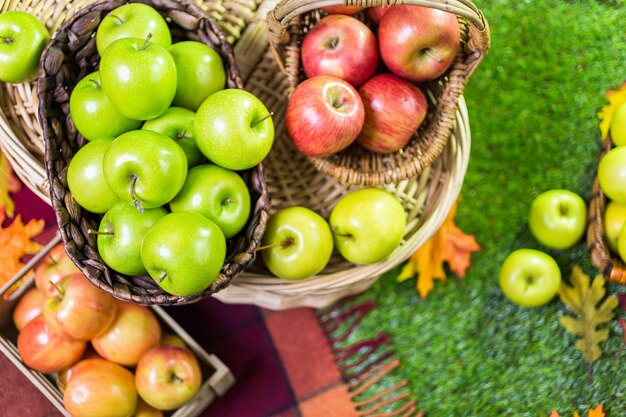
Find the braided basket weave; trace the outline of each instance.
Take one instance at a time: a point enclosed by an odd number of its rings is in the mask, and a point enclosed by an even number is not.
[[[440,78],[419,85],[428,97],[429,107],[427,117],[406,146],[398,151],[386,155],[369,151],[355,143],[338,153],[324,157],[312,157],[307,159],[320,171],[346,184],[373,185],[383,185],[414,177],[419,174],[434,161],[444,148],[453,128],[458,101],[468,80],[488,50],[490,43],[489,27],[483,15],[470,0],[451,0],[443,1],[421,0],[313,0],[282,0],[267,18],[271,45],[281,68],[288,76],[290,92],[304,79],[300,56],[300,44],[304,35],[326,14],[318,8],[339,5],[365,7],[381,6],[390,7],[403,4],[429,7],[456,14],[460,24],[461,32],[460,48],[452,65]],[[354,16],[367,23],[367,19],[361,13]]]

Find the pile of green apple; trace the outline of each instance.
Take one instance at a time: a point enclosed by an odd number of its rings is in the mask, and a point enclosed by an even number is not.
[[[164,334],[157,318],[149,308],[118,300],[90,283],[66,255],[63,246],[58,246],[35,268],[35,286],[21,297],[13,312],[13,320],[19,333],[17,341],[18,352],[26,365],[37,371],[55,375],[58,387],[63,395],[64,406],[73,417],[110,417],[140,415],[139,410],[152,416],[163,416],[162,410],[173,410],[185,404],[199,391],[202,381],[202,371],[196,356],[176,334]]]
[[[220,55],[208,45],[195,41],[172,42],[172,37],[165,19],[153,7],[140,3],[130,3],[112,10],[100,23],[95,36],[97,50],[101,57],[99,69],[81,79],[71,93],[69,104],[71,118],[77,130],[87,143],[76,152],[67,168],[67,185],[75,201],[87,211],[103,214],[97,235],[97,247],[102,260],[115,271],[130,276],[149,274],[164,291],[177,296],[188,296],[204,291],[219,273],[226,255],[227,240],[241,232],[247,223],[251,208],[251,199],[247,186],[239,173],[258,165],[270,151],[275,135],[270,113],[260,100],[250,93],[239,89],[225,89],[226,75]]]
[[[302,279],[315,275],[324,269],[331,257],[334,248],[347,260],[355,264],[370,264],[378,262],[390,255],[401,242],[406,224],[406,214],[403,207],[393,194],[379,188],[365,188],[348,193],[340,199],[332,210],[328,221],[309,208],[298,206],[283,208],[270,217],[259,251],[268,269],[279,278],[295,280]]]

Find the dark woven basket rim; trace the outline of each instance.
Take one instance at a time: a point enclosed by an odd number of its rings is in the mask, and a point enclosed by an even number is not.
[[[405,4],[411,4],[435,8],[456,14],[462,23],[462,40],[460,49],[454,62],[444,75],[428,83],[429,92],[440,90],[435,96],[436,104],[430,99],[427,119],[413,137],[407,146],[400,150],[389,154],[380,154],[368,151],[355,144],[338,153],[324,157],[308,157],[309,161],[320,171],[347,184],[378,186],[416,177],[440,155],[447,143],[454,126],[458,101],[468,80],[490,47],[490,33],[488,24],[481,11],[469,0],[449,0],[438,3],[431,0],[332,0],[282,0],[267,16],[270,44],[280,68],[286,73],[289,80],[291,92],[304,78],[300,62],[300,45],[302,35],[302,16],[319,8],[334,5],[369,7],[379,6],[390,7]]]
[[[78,137],[69,114],[68,96],[78,80],[88,73],[96,70],[99,60],[95,46],[94,34],[101,20],[109,11],[128,3],[142,3],[150,5],[169,18],[167,23],[173,31],[184,32],[185,36],[212,45],[222,57],[227,71],[227,87],[243,89],[243,85],[231,47],[218,27],[206,13],[196,5],[177,0],[114,0],[95,3],[83,8],[59,28],[43,52],[37,81],[39,104],[39,120],[42,126],[45,145],[45,163],[50,189],[50,197],[66,252],[87,278],[95,285],[119,299],[145,305],[176,305],[193,303],[228,286],[234,278],[252,264],[269,216],[269,198],[264,169],[262,163],[244,173],[251,195],[253,205],[250,219],[244,231],[229,241],[226,261],[214,282],[203,292],[190,296],[176,296],[166,293],[148,275],[132,277],[122,275],[110,269],[102,260],[97,251],[96,237],[87,230],[98,229],[100,216],[82,209],[71,196],[66,181],[67,166],[76,149],[85,141]]]

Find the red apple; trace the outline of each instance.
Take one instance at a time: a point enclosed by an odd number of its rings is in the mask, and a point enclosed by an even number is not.
[[[354,6],[350,6],[334,5],[336,6],[331,6],[321,7],[322,10],[329,14],[333,14],[352,15],[364,9],[364,7]]]
[[[116,318],[106,332],[91,340],[94,349],[104,358],[126,366],[132,366],[136,365],[141,355],[151,348],[160,344],[161,334],[160,324],[154,314],[149,308],[129,302],[118,301],[118,312]]]
[[[44,319],[41,315],[30,321],[19,334],[17,344],[19,354],[26,365],[35,370],[46,373],[56,372],[68,368],[80,359],[86,347],[86,342],[70,339],[66,339],[54,333],[46,324]]]
[[[377,24],[379,24],[383,16],[390,8],[381,6],[377,6],[375,7],[371,7],[366,9],[366,14],[371,21]]]
[[[360,145],[374,152],[387,153],[396,151],[407,144],[426,116],[427,110],[427,101],[421,90],[411,83],[392,74],[380,74],[367,81],[359,90],[365,110],[365,120],[363,128],[357,140]]]
[[[134,376],[131,371],[119,365],[103,359],[84,359],[74,366],[64,394],[63,400],[66,410],[74,417],[131,417],[136,407],[138,398],[134,382]]]
[[[56,290],[52,284],[56,284],[62,278],[69,275],[78,274],[82,273],[65,252],[65,247],[61,244],[54,247],[43,260],[39,263],[35,269],[35,286],[46,295],[56,295]]]
[[[163,417],[164,413],[160,410],[153,407],[148,404],[139,397],[136,409],[132,417]]]
[[[456,15],[435,9],[421,6],[404,5],[391,7],[384,15],[380,22],[378,33],[379,46],[382,59],[392,73],[413,81],[425,81],[437,78],[446,72],[454,60],[460,45],[460,30]]]
[[[181,406],[190,400],[198,391],[202,383],[202,373],[198,361],[195,356],[189,349],[172,345],[165,345],[150,349],[140,358],[135,371],[135,385],[140,397],[150,405],[161,410],[172,410]]]
[[[286,111],[286,128],[289,137],[297,149],[306,156],[326,156],[337,152],[349,146],[356,138],[362,129],[364,121],[364,114],[363,103],[357,91],[347,82],[331,76],[317,76],[304,81],[297,86],[289,100]]]
[[[82,275],[76,274],[62,278],[56,285],[59,294],[48,298],[45,303],[43,312],[47,325],[55,332],[64,337],[87,341],[103,333],[114,321],[117,311],[117,300],[109,294],[95,286]]]
[[[304,36],[301,47],[302,65],[307,78],[323,75],[338,77],[348,82],[357,88],[373,75],[377,71],[379,61],[376,38],[372,31],[363,23],[352,17],[344,15],[330,15],[322,19]]]
[[[68,382],[71,377],[73,368],[75,365],[57,372],[55,379],[56,385],[59,390],[62,394],[64,393]],[[85,351],[82,356],[77,363],[79,363],[86,359],[90,359],[95,358],[102,359],[100,355],[95,351],[92,346],[88,344]]]
[[[47,296],[36,288],[31,288],[20,298],[13,311],[13,321],[18,331],[21,331],[26,325],[30,321],[40,315],[43,311],[43,306]]]

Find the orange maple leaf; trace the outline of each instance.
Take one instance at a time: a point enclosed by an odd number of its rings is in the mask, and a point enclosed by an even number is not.
[[[471,265],[470,258],[472,253],[478,251],[480,247],[472,235],[467,235],[455,225],[454,220],[457,204],[455,203],[438,231],[421,247],[411,256],[398,277],[397,281],[403,281],[417,275],[417,289],[421,297],[425,298],[434,286],[434,279],[447,280],[443,264],[447,262],[452,272],[459,277],[463,278],[467,269]]]
[[[31,255],[36,253],[43,247],[38,243],[31,240],[31,239],[41,233],[44,227],[45,223],[43,219],[30,221],[26,224],[22,223],[21,215],[18,214],[11,224],[5,228],[0,227],[0,247],[3,249],[0,252],[0,279],[0,285],[4,284],[24,266],[22,259],[27,255]],[[6,215],[3,211],[0,211],[0,225],[4,222]],[[12,290],[18,289],[20,284],[13,287]],[[10,290],[7,295],[11,292]]]
[[[619,105],[626,102],[626,81],[621,84],[620,88],[614,89],[610,89],[604,94],[609,101],[609,104],[604,105],[598,115],[601,121],[600,124],[601,135],[604,140],[607,136],[609,131],[612,118],[614,111],[617,107]]]
[[[13,192],[17,192],[21,189],[21,184],[14,175],[11,167],[5,155],[0,152],[0,210],[4,209],[8,217],[12,218],[14,214],[15,205],[9,193]]]
[[[560,417],[560,416],[556,410],[552,410],[552,411],[549,417]]]
[[[605,413],[603,411],[603,404],[598,405],[595,409],[590,409],[588,413],[587,417],[605,417]],[[560,417],[557,411],[553,410],[549,417]],[[573,412],[573,417],[580,417],[580,416],[577,412]]]

